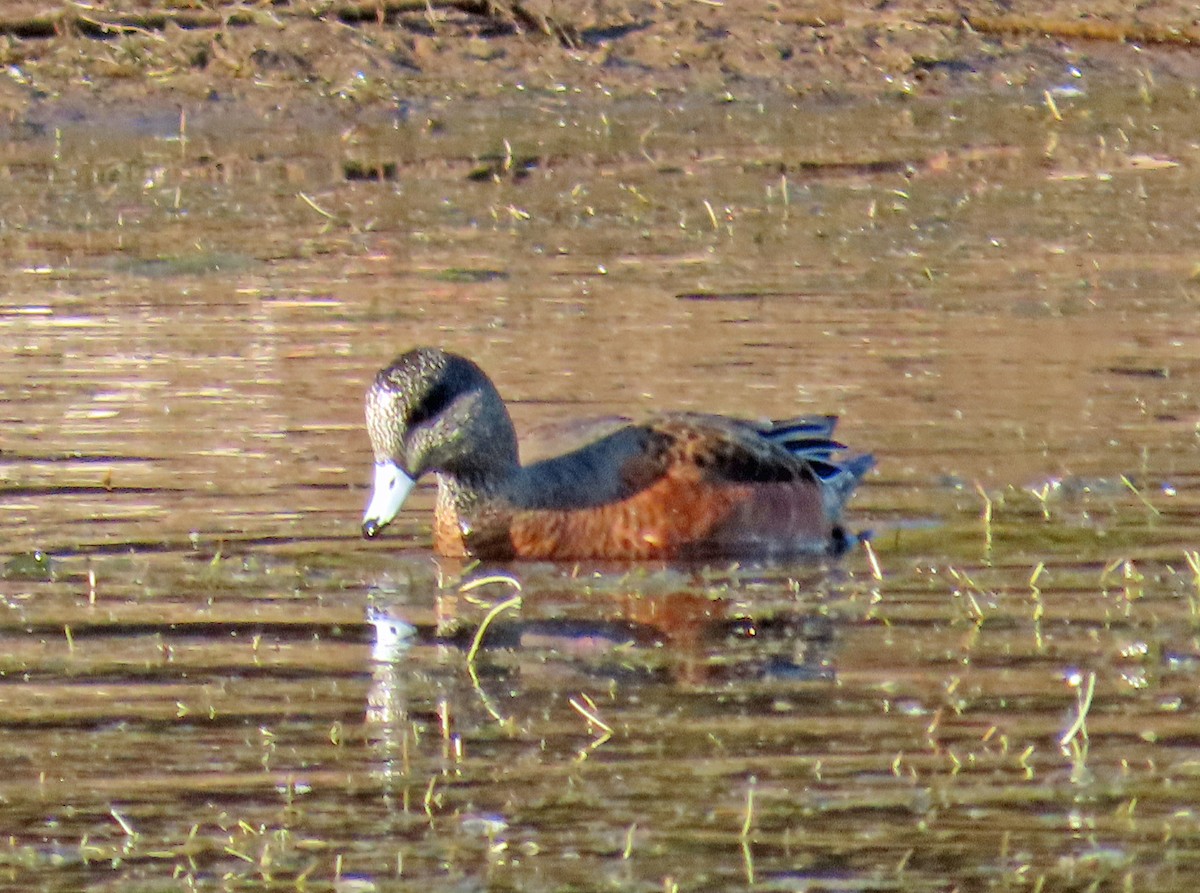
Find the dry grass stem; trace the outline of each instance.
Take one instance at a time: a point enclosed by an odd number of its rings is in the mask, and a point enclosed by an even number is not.
[[[473,663],[481,647],[487,629],[499,614],[506,610],[519,608],[522,602],[521,595],[515,595],[510,598],[494,606],[482,620],[466,656],[468,664]]]
[[[1059,740],[1060,745],[1065,747],[1081,734],[1086,738],[1086,719],[1092,703],[1095,689],[1096,674],[1094,671],[1088,673],[1083,685],[1078,691],[1078,707],[1076,719]]]
[[[614,732],[613,728],[606,723],[599,717],[595,711],[595,705],[590,703],[586,703],[581,699],[587,696],[581,696],[581,698],[571,698],[568,702],[573,709],[574,709],[590,723],[603,731],[607,736],[611,736]]]

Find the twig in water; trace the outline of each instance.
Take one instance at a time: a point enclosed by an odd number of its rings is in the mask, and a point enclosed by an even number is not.
[[[338,217],[319,206],[313,199],[303,192],[298,192],[297,196],[311,208],[319,214],[330,220],[339,221]]]
[[[749,836],[753,824],[754,806],[754,784],[752,780],[747,792],[745,818],[741,829],[740,836],[743,840]]]
[[[1120,478],[1122,482],[1156,517],[1162,513],[1143,495],[1126,475],[1122,474]]]
[[[993,543],[992,523],[993,513],[993,503],[981,484],[977,482],[975,486],[976,490],[983,500],[984,504],[983,519],[985,527],[985,537],[986,551],[990,554]]]
[[[110,808],[110,814],[115,821],[119,824],[125,834],[129,837],[137,837],[138,833],[132,826],[127,819],[114,808]]]
[[[1065,746],[1082,732],[1086,736],[1086,719],[1092,703],[1095,687],[1096,675],[1094,671],[1088,674],[1085,685],[1078,693],[1079,706],[1077,716],[1071,726],[1059,739],[1060,746]]]
[[[602,720],[598,715],[578,698],[570,698],[568,702],[574,709],[590,723],[603,731],[606,735],[611,736],[614,732],[613,728]]]
[[[869,540],[864,539],[863,543],[872,571],[873,578],[880,583],[883,580],[882,571],[876,554]]]
[[[521,604],[523,598],[519,595],[514,595],[508,599],[495,605],[484,618],[481,622],[466,656],[467,664],[473,664],[480,648],[486,631],[495,618],[502,612],[509,609],[517,609]]]
[[[1058,108],[1052,95],[1049,90],[1044,90],[1044,100],[1046,105],[1054,119],[1061,122],[1063,118]]]

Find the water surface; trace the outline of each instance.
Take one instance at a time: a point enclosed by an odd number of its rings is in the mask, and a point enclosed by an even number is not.
[[[1059,121],[1038,95],[860,103],[653,99],[593,106],[566,95],[514,95],[504,103],[438,102],[388,112],[288,107],[262,119],[223,105],[73,117],[45,107],[3,133],[5,271],[0,310],[0,547],[4,554],[0,752],[11,771],[0,785],[0,878],[13,889],[523,889],[1190,890],[1200,853],[1196,700],[1197,532],[1196,99],[1147,91],[1058,97]],[[845,441],[875,451],[881,463],[851,506],[850,525],[874,531],[872,545],[831,566],[464,568],[431,560],[428,492],[420,493],[380,542],[357,537],[370,462],[360,398],[373,371],[403,349],[425,342],[468,353],[494,376],[521,429],[562,416],[678,407],[759,416],[838,411]],[[516,593],[514,582],[463,583],[501,569],[521,584],[521,600],[488,614]]]

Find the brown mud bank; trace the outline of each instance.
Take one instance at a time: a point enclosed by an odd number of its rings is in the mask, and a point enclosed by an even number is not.
[[[0,55],[7,77],[0,79],[0,103],[14,116],[37,100],[84,95],[116,102],[156,98],[185,101],[216,93],[270,104],[332,96],[362,104],[385,103],[415,96],[484,96],[516,88],[621,95],[688,89],[722,95],[773,90],[807,94],[904,94],[1018,87],[1050,89],[1084,79],[1200,82],[1200,17],[1193,5],[1175,1],[1131,8],[1119,2],[964,3],[932,6],[907,0],[870,4],[697,0],[574,0],[406,0],[255,2],[127,0],[113,3],[8,3],[0,14]]]

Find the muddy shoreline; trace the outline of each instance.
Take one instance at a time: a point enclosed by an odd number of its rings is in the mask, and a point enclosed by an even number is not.
[[[1122,3],[1096,3],[1083,13],[1072,2],[1009,4],[999,16],[994,4],[974,2],[939,11],[911,1],[850,8],[843,4],[721,3],[716,0],[531,3],[430,0],[426,2],[211,4],[188,6],[159,0],[106,4],[103,11],[82,5],[9,4],[0,20],[6,77],[0,80],[0,104],[12,118],[45,101],[183,103],[218,97],[269,106],[329,100],[370,107],[424,98],[484,97],[521,92],[575,93],[600,99],[678,91],[699,92],[730,99],[770,92],[806,97],[951,95],[978,90],[1086,90],[1088,82],[1200,83],[1200,28],[1194,8],[1181,3],[1159,4],[1132,15]]]

